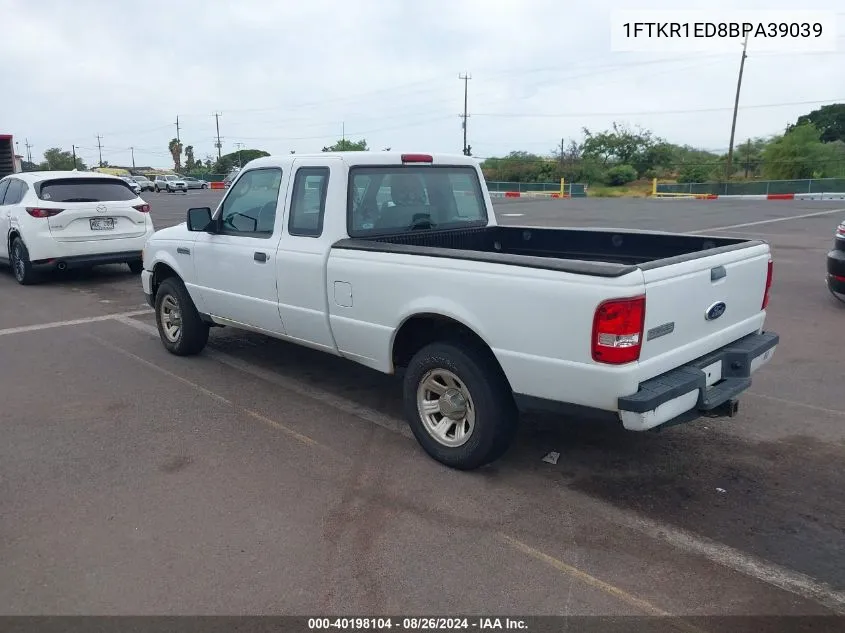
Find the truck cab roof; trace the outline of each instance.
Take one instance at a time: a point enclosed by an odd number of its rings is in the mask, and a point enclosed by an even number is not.
[[[357,151],[347,152],[326,152],[303,154],[272,155],[255,159],[244,165],[243,169],[265,166],[278,166],[289,165],[296,161],[300,161],[312,159],[339,159],[351,166],[416,164],[423,165],[459,165],[476,166],[480,162],[477,158],[465,156],[461,154],[435,153],[417,153],[392,151],[388,152]]]

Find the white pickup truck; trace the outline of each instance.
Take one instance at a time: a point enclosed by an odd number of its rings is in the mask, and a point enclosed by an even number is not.
[[[475,469],[502,456],[513,438],[521,409],[546,408],[613,417],[629,430],[640,431],[705,416],[733,416],[737,410],[737,396],[751,385],[750,375],[770,359],[780,338],[763,330],[772,276],[770,249],[764,241],[613,229],[574,229],[498,226],[480,166],[471,157],[380,152],[352,152],[257,158],[243,168],[217,208],[189,208],[186,223],[157,231],[144,248],[142,282],[147,300],[154,309],[161,341],[175,355],[199,354],[207,343],[210,327],[227,326],[246,329],[321,350],[389,374],[403,368],[406,417],[419,443],[435,459],[456,469]]]

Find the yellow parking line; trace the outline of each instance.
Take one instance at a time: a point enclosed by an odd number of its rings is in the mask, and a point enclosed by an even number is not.
[[[499,533],[499,538],[514,549],[546,564],[553,568],[605,593],[649,615],[662,617],[671,616],[671,614],[642,599],[635,596],[616,586],[599,579],[584,571],[549,555],[515,538],[503,533]],[[672,621],[670,624],[690,633],[706,633],[701,629],[683,621]]]

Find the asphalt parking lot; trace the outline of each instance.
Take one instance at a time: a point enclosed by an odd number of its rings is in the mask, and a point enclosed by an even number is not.
[[[839,347],[845,312],[823,285],[824,259],[845,204],[820,202],[585,200],[497,202],[496,211],[503,224],[608,226],[760,237],[772,243],[776,270],[767,326],[783,338],[775,358],[757,377],[733,420],[707,420],[646,435],[555,416],[529,416],[511,452],[491,467],[469,473],[452,472],[426,457],[403,425],[398,380],[313,351],[246,333],[215,329],[206,353],[186,360],[167,354],[158,340],[136,276],[120,265],[56,275],[39,286],[22,287],[0,268],[0,370],[3,440],[0,444],[0,614],[348,614],[787,615],[845,613],[845,424]],[[214,205],[222,193],[146,194],[158,229],[181,222],[188,207]],[[549,451],[561,452],[557,465],[541,461]]]

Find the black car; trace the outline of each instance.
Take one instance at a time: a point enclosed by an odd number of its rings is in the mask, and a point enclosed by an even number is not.
[[[833,250],[829,251],[827,255],[827,285],[831,292],[839,299],[845,301],[845,219],[839,225],[836,230]]]

